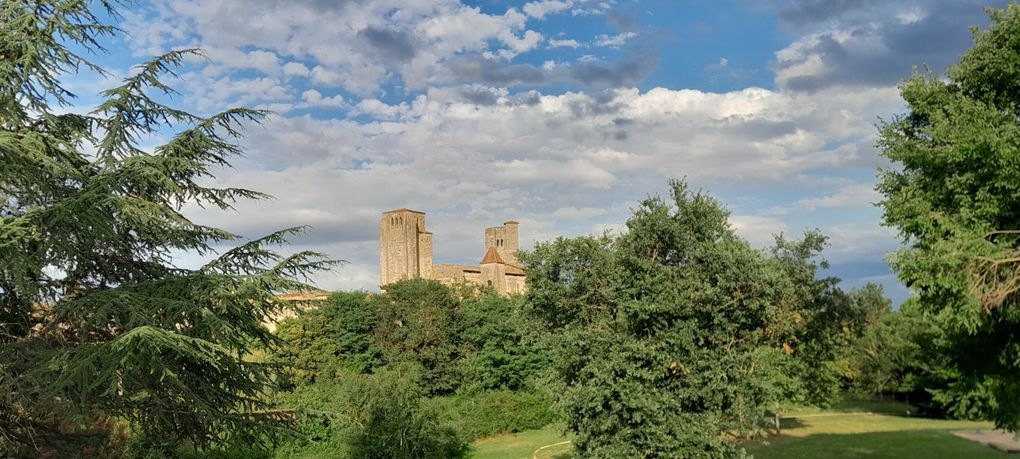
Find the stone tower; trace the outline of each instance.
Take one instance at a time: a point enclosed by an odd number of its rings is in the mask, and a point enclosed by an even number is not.
[[[380,283],[384,286],[400,280],[418,278],[431,279],[433,275],[432,258],[432,234],[425,229],[425,213],[403,208],[383,213],[380,223]]]
[[[491,248],[497,252],[502,261],[515,265],[519,264],[516,254],[519,249],[519,223],[515,221],[506,221],[503,226],[489,228],[485,229],[485,247],[486,251]]]

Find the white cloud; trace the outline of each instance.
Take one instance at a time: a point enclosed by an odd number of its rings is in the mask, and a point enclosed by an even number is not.
[[[283,73],[287,76],[300,76],[304,77],[309,75],[310,71],[304,64],[297,62],[289,62],[284,65],[282,69]]]
[[[447,61],[459,55],[475,53],[507,60],[536,48],[543,38],[539,32],[526,28],[526,22],[533,17],[512,7],[501,14],[488,14],[454,0],[419,0],[412,2],[385,0],[369,0],[354,2],[273,2],[240,0],[172,0],[151,5],[147,11],[127,15],[126,29],[137,38],[131,42],[137,53],[154,54],[179,46],[200,46],[209,51],[216,63],[211,65],[217,75],[235,69],[254,68],[274,77],[281,72],[280,58],[290,61],[282,67],[286,76],[311,76],[316,84],[341,87],[354,93],[368,95],[376,94],[384,83],[395,76],[409,87],[421,89],[435,82],[449,82],[453,77],[446,68]],[[533,14],[549,14],[557,10],[557,2],[535,2],[527,9]],[[296,60],[316,63],[310,71]]]
[[[340,73],[329,70],[324,67],[317,65],[310,70],[310,76],[315,83],[328,86],[337,86],[345,79]]]
[[[523,8],[524,13],[537,19],[544,19],[546,15],[557,13],[569,9],[573,4],[573,2],[569,0],[542,0],[527,3]]]
[[[602,34],[597,36],[595,42],[595,46],[606,47],[619,47],[626,43],[628,40],[637,36],[637,34],[633,32],[624,32],[616,35],[610,35]]]
[[[753,246],[757,248],[763,248],[772,245],[775,240],[774,236],[783,233],[789,233],[790,229],[788,225],[777,218],[751,215],[731,215],[729,220],[731,225],[737,234],[749,242]]]
[[[584,46],[576,40],[572,39],[552,39],[547,42],[549,48],[569,48],[576,49]]]
[[[988,18],[981,8],[989,2],[974,0],[918,0],[909,2],[840,2],[836,5],[814,2],[791,2],[780,16],[800,26],[812,25],[811,31],[775,53],[774,69],[776,85],[786,89],[812,92],[827,87],[876,87],[893,86],[910,75],[913,68],[926,65],[936,72],[941,72],[972,44],[968,26],[987,26]]]
[[[769,214],[787,214],[793,212],[813,211],[818,209],[837,208],[849,208],[853,207],[870,208],[884,197],[875,190],[875,184],[870,182],[854,182],[840,188],[831,194],[824,196],[800,199],[789,206],[783,206],[770,209]]]
[[[379,211],[405,206],[426,211],[436,238],[437,261],[478,262],[482,229],[512,218],[522,222],[522,243],[623,227],[630,207],[650,193],[663,192],[666,178],[685,177],[695,186],[742,201],[731,221],[738,232],[757,246],[769,245],[775,232],[799,232],[802,226],[824,226],[841,245],[837,256],[849,261],[852,250],[882,252],[885,242],[869,247],[870,239],[889,241],[872,220],[852,225],[809,223],[810,209],[854,208],[875,197],[866,184],[828,176],[833,170],[871,172],[879,162],[874,147],[874,119],[902,110],[895,87],[875,84],[850,91],[821,85],[811,94],[790,90],[800,79],[824,76],[831,58],[818,51],[830,41],[860,54],[876,47],[877,38],[857,37],[838,27],[803,37],[777,53],[777,90],[751,88],[717,93],[688,89],[652,88],[552,94],[514,92],[513,82],[561,81],[578,68],[610,69],[604,56],[566,57],[553,55],[539,68],[513,60],[541,46],[616,53],[595,47],[623,47],[637,38],[634,32],[598,36],[589,44],[566,38],[550,39],[531,27],[553,14],[605,14],[614,4],[565,0],[536,1],[493,13],[452,0],[365,0],[354,2],[284,2],[228,0],[171,0],[129,20],[137,53],[181,45],[209,48],[213,63],[196,62],[184,76],[186,102],[204,112],[244,103],[281,112],[262,127],[247,131],[246,156],[237,161],[237,169],[217,173],[217,183],[268,191],[277,200],[239,205],[237,214],[187,209],[199,221],[255,236],[283,227],[311,223],[317,230],[297,241],[298,247],[317,249],[351,261],[350,265],[323,278],[325,288],[374,288],[377,281],[377,230]],[[455,74],[454,63],[476,59],[478,74],[515,70],[488,80]],[[813,197],[785,202],[755,203],[760,194],[803,197],[807,184]],[[712,65],[730,72],[736,63],[722,58]],[[335,109],[297,112],[301,108]]]
[[[394,119],[408,116],[412,112],[409,104],[403,103],[396,105],[389,105],[377,99],[364,99],[356,105],[356,113],[368,115],[380,119]]]
[[[304,103],[299,105],[298,108],[319,107],[339,107],[344,105],[344,99],[342,95],[336,95],[328,97],[324,97],[319,91],[312,89],[302,92],[302,99]]]
[[[364,123],[352,119],[274,118],[262,128],[250,130],[244,143],[248,151],[235,170],[217,176],[220,183],[264,190],[276,196],[277,200],[239,206],[239,212],[211,222],[250,235],[297,224],[311,224],[318,229],[306,242],[312,248],[339,250],[335,255],[351,259],[350,277],[327,286],[348,285],[376,270],[375,249],[351,254],[342,251],[375,243],[379,211],[406,206],[429,212],[431,228],[437,233],[437,260],[477,262],[481,229],[511,218],[527,223],[528,240],[583,233],[599,225],[618,225],[627,219],[628,209],[645,196],[663,188],[667,178],[687,176],[693,185],[725,195],[737,184],[745,189],[801,194],[799,177],[834,168],[873,170],[875,152],[848,154],[827,147],[873,135],[872,119],[894,93],[872,89],[851,94],[836,90],[809,97],[754,88],[723,93],[658,88],[644,92],[632,89],[593,94],[529,95],[526,103],[500,88],[468,86],[434,89],[408,102],[389,104],[373,98],[353,103],[352,112],[375,119]],[[801,224],[777,215],[756,215],[742,208],[731,220],[738,232],[759,247],[770,244],[773,232],[800,232]],[[848,188],[846,181],[813,181],[821,197],[798,204],[818,208],[857,203],[863,184]],[[864,241],[851,235],[853,228],[835,227],[834,238],[857,250]],[[329,98],[317,90],[306,90],[293,104],[324,102]]]
[[[588,219],[600,216],[606,213],[606,209],[597,207],[585,207],[581,208],[575,207],[563,207],[555,210],[550,216],[550,218],[558,220]]]
[[[830,246],[826,251],[826,256],[835,264],[845,264],[854,262],[867,261],[877,262],[884,259],[887,254],[896,250],[897,244],[896,230],[871,223],[861,222],[841,223],[822,228],[822,232],[829,237]]]

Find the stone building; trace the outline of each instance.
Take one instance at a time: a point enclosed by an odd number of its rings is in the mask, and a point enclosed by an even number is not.
[[[461,265],[445,264],[433,265],[433,252],[432,233],[425,229],[425,213],[408,209],[398,209],[383,213],[380,223],[380,282],[382,286],[401,280],[416,278],[439,280],[447,285],[462,282],[491,286],[502,295],[521,293],[525,290],[525,275],[519,264],[516,253],[519,249],[519,224],[515,221],[509,221],[498,227],[488,228],[484,232],[485,251],[479,265]]]

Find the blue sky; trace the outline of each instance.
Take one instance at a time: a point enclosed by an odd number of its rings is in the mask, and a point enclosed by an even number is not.
[[[664,192],[668,178],[681,177],[721,198],[732,212],[731,224],[754,245],[764,247],[775,233],[798,234],[815,227],[830,236],[830,271],[851,286],[878,281],[898,303],[908,296],[883,261],[897,244],[895,231],[881,226],[874,185],[876,168],[887,167],[875,149],[876,124],[903,111],[895,86],[917,66],[927,65],[940,73],[970,46],[968,27],[988,25],[982,5],[1001,6],[1005,1],[937,0],[738,0],[720,1],[542,0],[532,2],[433,0],[173,0],[132,5],[117,22],[126,34],[108,43],[110,52],[97,58],[112,74],[71,76],[81,110],[96,102],[96,94],[130,72],[132,64],[175,47],[202,47],[209,59],[193,59],[181,70],[175,106],[205,115],[238,105],[272,109],[276,113],[262,126],[250,128],[243,144],[248,154],[217,174],[217,183],[268,191],[276,200],[238,204],[236,213],[187,208],[189,216],[253,238],[282,227],[306,224],[315,228],[293,248],[320,250],[350,263],[318,279],[323,288],[378,288],[378,224],[381,211],[404,207],[425,211],[435,238],[436,262],[475,263],[482,257],[482,230],[512,218],[521,221],[522,244],[619,228],[640,198]],[[182,255],[181,264],[198,262]]]

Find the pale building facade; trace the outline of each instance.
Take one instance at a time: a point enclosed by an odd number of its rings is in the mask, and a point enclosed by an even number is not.
[[[445,264],[433,265],[432,233],[425,230],[425,213],[408,209],[398,209],[383,213],[380,225],[380,282],[382,286],[405,279],[421,278],[438,280],[448,285],[460,282],[491,286],[499,293],[504,295],[522,293],[525,289],[525,276],[515,253],[519,250],[519,222],[509,221],[498,227],[488,228],[484,232],[485,252],[479,265],[461,265]]]

